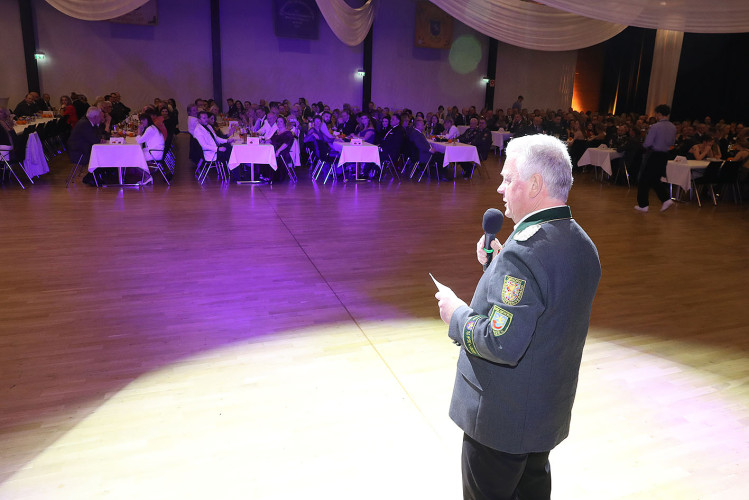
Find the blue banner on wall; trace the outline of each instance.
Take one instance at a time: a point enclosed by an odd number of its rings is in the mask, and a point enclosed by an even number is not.
[[[319,39],[319,19],[320,13],[315,0],[274,0],[274,13],[275,33],[277,37],[309,39]]]

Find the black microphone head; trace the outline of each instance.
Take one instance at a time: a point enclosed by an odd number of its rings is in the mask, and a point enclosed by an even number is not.
[[[504,217],[503,213],[499,210],[495,208],[489,208],[484,214],[482,224],[485,233],[492,234],[496,235],[501,229],[503,222]]]

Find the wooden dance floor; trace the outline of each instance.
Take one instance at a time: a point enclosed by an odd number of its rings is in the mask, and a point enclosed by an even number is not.
[[[25,191],[7,183],[0,188],[1,277],[0,282],[0,499],[307,499],[460,499],[460,432],[447,416],[458,351],[439,319],[430,272],[468,301],[482,270],[475,260],[475,243],[481,235],[481,216],[488,207],[501,207],[497,160],[487,162],[491,177],[453,183],[312,183],[303,171],[298,184],[220,187],[212,178],[201,188],[183,160],[170,189],[159,180],[142,190],[63,185],[70,165],[60,157],[52,162],[52,172]],[[749,499],[749,208],[727,201],[716,207],[680,203],[664,214],[634,212],[635,190],[599,182],[590,172],[577,174],[570,200],[573,214],[598,245],[603,269],[584,357],[570,437],[551,454],[554,499],[727,499]],[[508,219],[499,237],[504,241],[513,226]]]

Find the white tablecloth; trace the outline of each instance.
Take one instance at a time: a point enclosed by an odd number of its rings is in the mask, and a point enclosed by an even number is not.
[[[29,135],[26,150],[26,157],[24,161],[24,169],[29,177],[35,177],[50,172],[48,164],[44,155],[44,151],[38,134],[35,132]]]
[[[472,162],[480,165],[480,159],[476,147],[472,145],[457,143],[447,143],[443,142],[429,141],[431,146],[434,151],[444,154],[443,166],[446,166],[451,163],[456,162]]]
[[[623,153],[618,153],[615,149],[603,148],[588,148],[578,161],[578,165],[593,165],[601,167],[608,175],[612,175],[611,160],[622,157]]]
[[[501,151],[504,147],[505,143],[513,136],[510,132],[505,132],[493,131],[491,132],[493,141],[492,145],[497,147]]]
[[[141,145],[133,144],[118,145],[104,144],[99,144],[92,147],[88,170],[92,172],[99,168],[139,168],[149,173],[149,171]]]
[[[678,185],[685,191],[691,190],[691,180],[695,177],[701,176],[701,170],[704,170],[710,162],[703,160],[688,160],[685,162],[679,162],[671,160],[667,162],[666,173],[666,178],[668,183]]]
[[[332,148],[341,152],[338,163],[339,166],[348,163],[374,163],[380,167],[380,159],[378,147],[369,143],[364,142],[360,145],[355,145],[341,141],[334,141],[331,145]]]
[[[18,124],[14,125],[14,130],[17,135],[21,135],[26,128],[35,125],[43,124],[48,122],[54,120],[54,118],[38,118],[32,123],[30,123],[19,125]]]
[[[231,153],[228,163],[228,167],[231,171],[241,164],[269,164],[274,171],[278,168],[274,149],[272,144],[234,144]]]

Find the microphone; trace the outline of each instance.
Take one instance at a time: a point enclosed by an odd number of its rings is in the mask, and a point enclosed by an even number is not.
[[[486,265],[488,266],[491,262],[493,257],[493,250],[490,243],[495,239],[496,235],[501,229],[504,217],[503,213],[499,209],[491,208],[484,213],[482,224],[485,234],[484,252],[486,252],[488,260]]]

